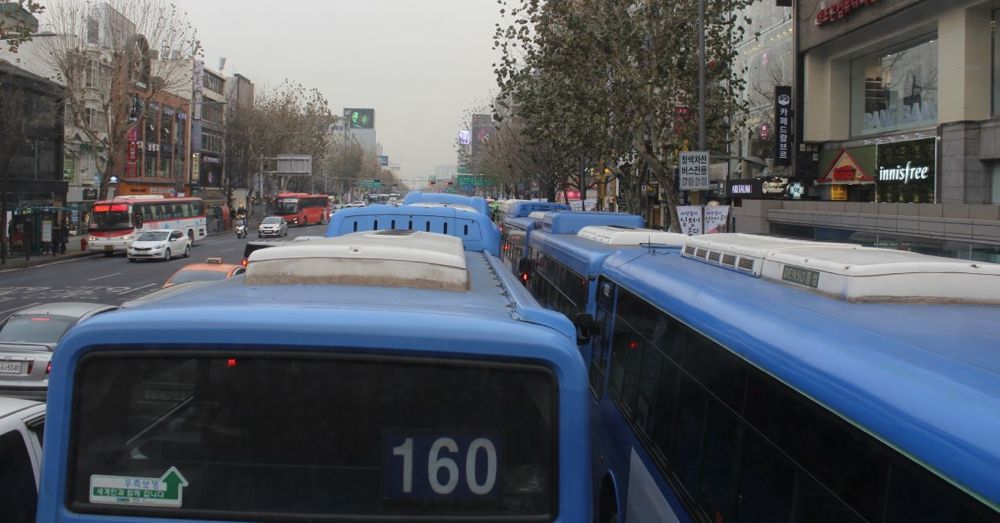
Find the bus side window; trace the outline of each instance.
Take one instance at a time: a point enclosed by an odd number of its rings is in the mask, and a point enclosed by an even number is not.
[[[149,205],[143,205],[139,207],[144,223],[155,219],[153,216],[153,206]]]

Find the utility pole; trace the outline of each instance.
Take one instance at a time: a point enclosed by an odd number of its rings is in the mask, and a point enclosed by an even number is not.
[[[706,124],[705,75],[706,77],[705,64],[706,60],[705,53],[705,0],[698,0],[698,49],[699,83],[698,87],[699,121],[699,151],[707,151]]]

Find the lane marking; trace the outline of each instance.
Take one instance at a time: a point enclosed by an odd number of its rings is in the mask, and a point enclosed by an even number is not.
[[[132,293],[148,287],[158,285],[158,283],[150,283],[139,287],[133,288],[130,290],[123,292],[118,293],[119,296]]]
[[[117,272],[115,273],[114,273],[98,277],[88,279],[88,281],[94,281],[103,279],[123,274],[121,272]]]
[[[37,305],[38,305],[42,302],[35,302],[29,304],[16,307],[2,311],[0,311],[0,315],[2,315],[19,310],[25,308]]]

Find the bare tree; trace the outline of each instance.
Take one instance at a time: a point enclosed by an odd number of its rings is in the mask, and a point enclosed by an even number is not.
[[[66,89],[66,123],[79,131],[94,155],[100,181],[99,198],[106,198],[111,174],[122,167],[115,165],[124,155],[129,130],[134,126],[141,110],[161,92],[188,92],[190,60],[198,53],[199,46],[194,29],[176,6],[163,0],[109,0],[97,2],[70,0],[55,0],[47,7],[47,28],[58,35],[38,40],[42,58]]]

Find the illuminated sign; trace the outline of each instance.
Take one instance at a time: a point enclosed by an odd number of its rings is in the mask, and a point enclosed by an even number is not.
[[[815,25],[822,26],[839,20],[845,17],[851,12],[869,5],[875,4],[877,0],[834,0],[826,7],[820,9],[815,18]]]
[[[360,108],[348,108],[343,111],[347,120],[348,127],[354,129],[374,129],[374,109]]]

